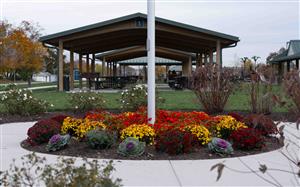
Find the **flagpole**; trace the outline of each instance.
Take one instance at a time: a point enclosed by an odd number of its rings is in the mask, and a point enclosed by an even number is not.
[[[148,80],[147,81],[147,89],[148,93],[147,98],[148,104],[147,108],[149,123],[153,125],[155,122],[155,70],[155,0],[147,0],[147,64],[148,68],[147,73]]]

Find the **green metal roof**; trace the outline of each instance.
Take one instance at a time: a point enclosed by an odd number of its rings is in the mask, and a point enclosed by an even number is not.
[[[46,42],[48,40],[54,39],[58,38],[77,33],[101,27],[119,22],[138,18],[142,18],[147,19],[147,15],[142,13],[136,13],[134,14],[133,14],[117,18],[97,23],[69,30],[49,35],[44,36],[40,38],[41,43],[42,42]],[[156,18],[156,22],[160,22],[163,23],[182,28],[206,34],[211,35],[236,42],[238,43],[239,39],[238,37],[222,33],[197,27],[190,25],[169,20],[157,17]]]
[[[281,53],[271,59],[273,60],[269,61],[272,63],[277,63],[282,62],[289,61],[297,59],[300,59],[300,40],[292,40],[288,42],[290,43],[289,44],[288,49],[287,49]]]

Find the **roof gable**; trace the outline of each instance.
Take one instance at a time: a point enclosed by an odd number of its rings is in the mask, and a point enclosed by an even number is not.
[[[94,29],[101,28],[101,27],[121,22],[140,18],[147,19],[147,15],[142,13],[135,13],[129,15],[109,20],[89,25],[72,29],[57,33],[44,36],[40,38],[41,43],[42,42],[46,42],[45,41],[60,37],[62,37],[89,30]],[[190,25],[173,21],[157,17],[155,18],[156,22],[158,22],[173,26],[174,26],[185,29],[203,33],[208,35],[212,35],[218,37],[230,40],[237,42],[239,41],[239,38],[235,36],[222,33]]]
[[[287,56],[290,56],[300,53],[300,40],[291,40],[289,43],[288,53]]]

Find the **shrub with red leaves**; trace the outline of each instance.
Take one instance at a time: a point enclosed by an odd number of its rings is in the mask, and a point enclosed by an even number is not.
[[[197,139],[194,135],[188,132],[184,132],[178,129],[172,129],[168,131],[163,131],[158,134],[157,133],[155,147],[157,151],[161,152],[165,152],[171,155],[175,155],[183,153],[187,153],[191,152],[194,146],[196,145]]]
[[[58,122],[51,119],[43,119],[34,124],[31,128],[29,128],[27,132],[28,137],[27,141],[33,145],[49,142],[47,141],[54,135],[59,133],[61,125]]]
[[[244,121],[248,127],[253,128],[260,131],[263,134],[261,135],[268,136],[273,134],[277,134],[278,132],[277,126],[272,119],[264,115],[255,114],[251,114],[247,116],[246,116],[244,120]]]
[[[68,117],[68,116],[61,114],[62,115],[57,115],[51,118],[53,120],[57,122],[62,125],[63,122],[66,117]]]
[[[242,128],[236,131],[235,131],[230,135],[229,140],[233,143],[233,147],[238,148],[236,149],[247,150],[260,149],[265,145],[264,142],[264,138],[259,130],[258,130],[251,128]]]
[[[244,118],[243,116],[239,114],[234,112],[231,112],[227,114],[234,118],[238,121],[243,122]]]

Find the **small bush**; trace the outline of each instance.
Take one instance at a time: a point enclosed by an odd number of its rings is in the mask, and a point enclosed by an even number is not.
[[[146,86],[142,85],[136,85],[132,87],[131,87],[128,89],[124,90],[121,94],[120,102],[121,106],[121,109],[125,111],[137,111],[140,107],[144,107],[147,106],[147,90]],[[164,102],[164,99],[160,97],[156,97],[156,101],[159,102]]]
[[[223,139],[217,138],[212,138],[212,140],[208,145],[209,150],[215,153],[223,155],[224,154],[233,154],[233,149],[231,143],[230,143],[227,141]]]
[[[106,102],[103,97],[100,93],[88,92],[80,92],[78,93],[71,93],[71,94],[69,98],[69,102],[74,110],[74,111],[79,112],[85,112],[91,110],[96,110],[103,109],[105,105]]]
[[[33,97],[32,93],[30,90],[20,89],[11,89],[1,95],[1,105],[3,105],[6,112],[13,115],[19,115],[26,116],[43,113],[47,111],[48,107],[50,106],[48,102],[38,99]]]
[[[244,128],[233,132],[229,138],[229,139],[233,144],[234,147],[238,149],[245,150],[261,149],[264,145],[264,139],[260,131],[252,128]]]
[[[229,114],[228,112],[228,115],[234,118],[238,121],[242,122],[244,120],[244,116],[243,116],[239,114],[234,112],[230,112]]]
[[[273,85],[275,81],[275,76],[273,68],[269,65],[260,65],[256,70],[252,70],[251,76],[250,93],[250,101],[252,113],[267,114],[271,113],[274,105],[275,104],[272,98],[273,98],[274,95],[272,89]]]
[[[65,118],[69,116],[63,115],[57,115],[51,118],[51,119],[58,122],[58,123],[62,125]]]
[[[157,151],[161,152],[165,152],[171,155],[175,155],[185,153],[190,153],[195,145],[197,144],[197,137],[189,132],[185,132],[176,128],[166,131],[162,131],[158,134],[157,134],[155,147]]]
[[[118,153],[123,156],[134,156],[134,157],[142,155],[144,153],[146,144],[144,143],[146,142],[141,142],[135,138],[129,137],[122,142],[120,144],[118,148]]]
[[[268,136],[273,134],[277,134],[278,132],[277,126],[272,119],[264,115],[255,114],[251,114],[247,116],[246,117],[244,120],[248,127],[253,128],[260,131],[263,134],[261,135]]]
[[[138,124],[134,124],[122,130],[120,134],[121,134],[121,139],[123,140],[127,138],[128,137],[132,137],[138,139],[138,140],[146,143],[152,145],[154,142],[155,132],[154,128],[149,125],[145,124],[137,125]]]
[[[59,133],[60,131],[61,125],[57,122],[53,120],[49,119],[43,119],[34,124],[31,128],[29,128],[27,132],[28,138],[29,143],[34,144],[40,144],[48,142],[49,139],[54,135]]]
[[[87,132],[86,136],[88,145],[92,148],[95,149],[105,149],[109,148],[114,144],[115,140],[114,136],[107,131],[94,130],[90,130],[92,131]]]
[[[50,152],[53,151],[57,151],[63,149],[68,143],[70,139],[70,135],[65,135],[55,134],[57,135],[53,135],[50,139],[46,148],[48,149],[46,150]]]
[[[116,169],[114,169],[112,161],[102,163],[101,165],[96,159],[91,161],[86,159],[82,159],[82,165],[75,164],[75,158],[67,158],[59,157],[54,164],[47,164],[47,159],[38,156],[33,153],[25,156],[21,157],[21,164],[16,164],[15,160],[10,166],[10,169],[1,173],[0,178],[0,186],[40,186],[63,187],[72,187],[76,186],[85,187],[99,186],[108,187],[117,187],[121,186],[121,179],[112,179],[111,173]]]
[[[290,97],[294,104],[294,108],[295,113],[300,114],[300,72],[295,70],[292,71],[287,73],[284,78],[283,84],[286,92],[289,97]]]
[[[193,75],[192,80],[192,89],[196,95],[199,101],[203,106],[207,112],[211,113],[215,113],[222,112],[228,99],[230,95],[233,91],[234,86],[232,82],[233,76],[232,71],[228,69],[224,69],[220,70],[217,66],[207,64],[203,67],[198,67]]]

